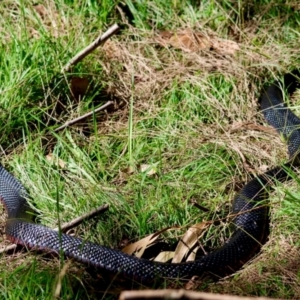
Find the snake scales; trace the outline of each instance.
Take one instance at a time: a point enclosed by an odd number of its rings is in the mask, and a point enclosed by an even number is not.
[[[236,196],[233,202],[233,213],[237,214],[233,222],[235,231],[228,241],[218,250],[202,257],[196,261],[176,264],[155,262],[130,256],[119,251],[107,247],[84,241],[82,239],[59,233],[43,226],[32,223],[26,199],[28,195],[21,183],[0,165],[0,197],[7,211],[8,217],[6,225],[6,235],[10,241],[32,248],[46,250],[46,249],[61,253],[76,260],[97,268],[123,274],[127,277],[141,281],[151,281],[157,278],[189,278],[195,275],[201,276],[203,275],[224,276],[233,272],[238,269],[258,251],[268,232],[268,207],[258,205],[261,201],[267,198],[266,187],[277,181],[284,181],[290,179],[286,167],[291,167],[294,163],[292,159],[284,166],[279,166],[260,175],[248,182]],[[267,122],[287,139],[290,158],[294,157],[300,145],[300,119],[291,112],[283,103],[283,93],[278,80],[263,91],[259,100],[261,109]],[[297,88],[298,82],[293,73],[285,74],[283,82],[290,94]]]

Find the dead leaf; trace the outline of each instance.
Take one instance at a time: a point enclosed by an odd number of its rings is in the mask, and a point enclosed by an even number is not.
[[[90,85],[90,81],[86,78],[78,77],[73,77],[71,80],[71,92],[75,99],[76,100],[78,101],[84,97],[84,96],[88,91]]]
[[[220,39],[200,32],[196,32],[190,29],[186,29],[177,32],[165,31],[161,31],[157,40],[161,44],[165,47],[170,45],[175,48],[180,49],[186,52],[194,52],[205,49],[207,50],[214,51],[219,54],[226,55],[233,55],[240,49],[239,45],[235,42],[230,40]]]
[[[196,33],[189,29],[187,29],[180,32],[174,33],[166,31],[162,31],[160,34],[160,43],[164,45],[165,46],[170,45],[174,47],[174,48],[178,48],[186,52],[195,52],[202,49],[208,49],[212,46],[208,38],[203,35],[202,33],[196,32]]]
[[[169,40],[173,35],[173,33],[167,30],[163,31],[160,31],[160,34],[161,38],[166,39],[164,40]]]
[[[121,184],[127,182],[127,181],[131,175],[135,173],[135,167],[133,166],[129,166],[129,167],[121,169],[119,169],[119,174],[114,180],[113,178],[113,183],[116,184]]]
[[[263,164],[264,165],[260,165],[259,168],[258,168],[261,173],[264,173],[269,170],[270,166]]]
[[[176,248],[172,263],[178,263],[182,262],[182,260],[187,254],[194,245],[198,242],[199,238],[204,230],[205,229],[211,224],[207,222],[203,222],[194,225],[189,228],[183,237],[178,244]]]
[[[130,255],[135,254],[135,256],[139,258],[142,257],[143,254],[146,248],[153,244],[157,239],[159,236],[159,234],[155,233],[153,233],[138,241],[129,245],[122,249],[122,252],[126,253]]]
[[[199,278],[198,276],[194,276],[186,283],[185,288],[187,290],[196,290],[199,285],[200,281],[199,283]]]
[[[187,261],[195,261],[198,249],[201,247],[199,246],[198,246],[193,249],[193,250],[189,255],[186,260]]]
[[[157,173],[157,171],[155,167],[156,166],[145,164],[141,164],[140,167],[140,171],[147,174],[149,176],[151,176]]]
[[[56,166],[58,166],[63,169],[65,169],[67,164],[66,162],[57,157],[52,153],[51,153],[47,155],[46,156],[47,161]]]
[[[179,227],[177,227],[171,226],[173,227],[168,227],[149,235],[142,239],[134,243],[128,245],[122,249],[122,252],[126,253],[130,255],[135,254],[135,256],[139,257],[139,258],[143,255],[144,251],[154,243],[162,233],[175,228],[177,229]]]
[[[173,251],[162,251],[164,252],[160,252],[155,258],[154,261],[161,262],[165,263],[166,262],[170,260],[174,257],[175,252]]]
[[[122,171],[120,172],[127,174],[127,175],[131,175],[134,174],[135,170],[136,169],[132,166],[129,166],[129,167],[122,169]]]
[[[211,40],[212,44],[212,50],[213,50],[218,53],[224,55],[233,55],[240,49],[239,45],[235,42],[230,40],[220,39],[219,39],[216,38]]]
[[[47,11],[44,5],[40,4],[36,4],[38,5],[34,5],[33,8],[42,19],[46,18],[44,17],[47,16]]]
[[[233,122],[230,129],[229,130],[230,133],[232,133],[236,132],[240,130],[252,130],[266,132],[276,135],[278,135],[275,129],[269,126],[267,126],[256,124],[252,122],[241,122],[237,121],[239,122]]]
[[[107,40],[101,49],[106,52],[105,53],[108,59],[115,60],[121,60],[123,55],[120,45],[115,41],[109,40]]]

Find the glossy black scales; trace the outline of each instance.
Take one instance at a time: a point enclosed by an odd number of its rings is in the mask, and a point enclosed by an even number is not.
[[[189,278],[195,275],[210,275],[214,277],[221,277],[236,271],[258,251],[268,232],[268,208],[261,201],[267,199],[268,195],[266,188],[275,182],[290,179],[285,167],[291,167],[293,163],[292,159],[286,166],[277,167],[258,176],[247,183],[234,199],[232,211],[236,216],[233,221],[235,231],[229,240],[218,250],[205,256],[194,262],[175,264],[158,263],[143,259],[139,259],[116,250],[53,231],[46,227],[31,223],[31,214],[27,212],[30,210],[26,200],[27,194],[20,182],[0,166],[0,197],[8,212],[8,218],[6,228],[6,233],[10,240],[28,247],[55,251],[66,255],[91,266],[122,274],[135,280],[147,282],[160,278]],[[283,103],[283,94],[280,82],[276,82],[264,89],[259,101],[261,108],[267,122],[287,139],[290,157],[294,157],[300,146],[300,119],[291,112]],[[293,92],[299,83],[292,73],[284,76],[283,83],[288,92]]]

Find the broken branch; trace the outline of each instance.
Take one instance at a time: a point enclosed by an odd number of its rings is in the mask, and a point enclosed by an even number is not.
[[[62,73],[70,71],[72,67],[82,60],[89,54],[98,47],[102,44],[120,29],[118,25],[116,24],[115,24],[109,28],[104,34],[100,36],[89,45],[73,57],[62,69]]]
[[[106,211],[109,207],[108,203],[103,205],[81,216],[74,219],[69,222],[63,224],[60,228],[61,232],[65,232],[79,225],[85,220],[87,220],[93,218],[100,213]],[[17,244],[11,244],[13,245],[9,245],[0,249],[0,254],[5,253],[7,253],[16,249],[17,248]],[[57,228],[52,229],[56,231],[60,230]]]
[[[100,111],[105,109],[107,107],[115,103],[113,101],[109,101],[100,107],[94,110],[76,118],[72,120],[66,122],[66,123],[59,127],[54,130],[56,132],[61,130],[71,125],[96,113]]]

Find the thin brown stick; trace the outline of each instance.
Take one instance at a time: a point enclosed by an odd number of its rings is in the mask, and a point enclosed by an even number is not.
[[[70,71],[72,67],[85,58],[89,54],[101,45],[105,43],[107,39],[108,39],[121,28],[116,24],[114,24],[104,33],[95,40],[89,45],[74,56],[62,69],[62,73]],[[104,205],[88,213],[69,222],[62,225],[61,230],[65,232],[66,231],[77,226],[85,220],[92,218],[100,212],[102,212],[108,209],[108,205]],[[67,127],[104,109],[114,103],[113,101],[109,101],[97,109],[96,109],[79,117],[67,122],[53,131],[57,132]],[[17,247],[16,243],[0,249],[0,254],[8,252],[13,250]],[[4,151],[3,150],[0,145],[0,150]],[[57,227],[55,230],[58,231]]]
[[[191,204],[195,207],[204,212],[210,212],[210,210],[206,208],[203,206],[202,206],[199,204],[194,200],[190,202],[192,203]]]
[[[102,213],[107,210],[108,210],[109,206],[108,204],[105,204],[93,210],[80,216],[74,219],[69,222],[67,222],[62,225],[61,225],[60,229],[63,232],[65,232],[71,229],[80,225],[83,221],[93,218],[100,213]],[[58,228],[54,228],[55,232],[59,230]]]
[[[72,120],[66,122],[66,123],[59,127],[54,130],[56,132],[61,130],[69,126],[86,118],[98,112],[103,110],[109,106],[114,104],[114,102],[113,101],[109,101],[105,103],[105,104],[98,108],[94,110],[76,118]]]
[[[65,232],[75,227],[80,225],[84,220],[87,220],[93,218],[100,213],[102,213],[108,209],[109,207],[108,203],[103,205],[81,216],[74,219],[69,222],[64,223],[61,227],[61,231],[64,232]],[[0,249],[0,254],[5,253],[7,253],[16,249],[17,245],[15,244],[11,244],[13,245],[9,245]],[[52,229],[56,231],[60,230],[58,228],[57,228]]]
[[[71,71],[72,66],[73,66],[82,60],[89,54],[103,43],[119,30],[119,25],[115,24],[109,28],[104,34],[100,36],[89,45],[74,56],[62,69],[62,73]]]
[[[71,266],[72,262],[70,259],[67,263],[64,263],[59,273],[57,280],[56,286],[54,290],[54,299],[60,299],[61,292],[62,286],[62,281],[65,276],[66,276],[68,268]]]
[[[7,246],[6,246],[0,249],[0,254],[5,253],[7,253],[16,249],[17,245],[16,244],[12,244]]]
[[[149,290],[123,291],[120,295],[119,300],[131,300],[154,299],[159,300],[168,299],[181,300],[185,299],[210,300],[276,300],[272,298],[260,297],[244,297],[228,295],[216,294],[201,292],[187,291],[182,289],[178,290],[164,289],[166,290]]]

